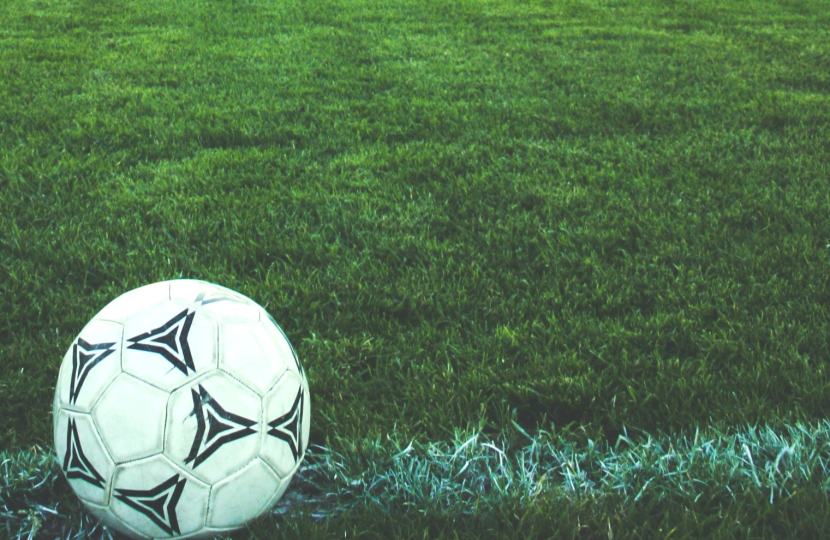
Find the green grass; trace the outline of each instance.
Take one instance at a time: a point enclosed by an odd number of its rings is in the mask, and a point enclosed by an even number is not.
[[[204,279],[241,291],[266,307],[291,338],[308,371],[313,401],[311,443],[342,453],[348,441],[449,441],[463,426],[478,425],[488,437],[503,437],[517,424],[531,436],[575,425],[594,440],[614,442],[623,431],[679,433],[721,422],[729,426],[816,422],[830,409],[830,54],[829,15],[825,1],[664,2],[457,0],[453,1],[115,0],[5,0],[0,6],[0,444],[11,452],[52,445],[50,408],[59,362],[74,336],[104,304],[128,289],[173,276]],[[402,511],[374,524],[372,509],[336,518],[295,522],[322,535],[410,533],[418,519]],[[728,516],[769,512],[781,523],[804,522],[797,509],[811,508],[827,519],[826,489],[799,491],[792,505],[769,505],[768,495],[745,499]],[[551,504],[547,510],[567,521],[562,537],[606,537],[609,526]],[[512,533],[483,515],[465,523],[469,534]],[[692,535],[694,521],[680,521],[673,538]],[[668,504],[661,516],[679,516],[683,507]],[[773,528],[751,532],[758,537],[775,538]],[[625,524],[654,518],[634,512]],[[708,506],[692,516],[711,520]]]

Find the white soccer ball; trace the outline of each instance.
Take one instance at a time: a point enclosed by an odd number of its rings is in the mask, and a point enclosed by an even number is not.
[[[301,363],[282,330],[262,307],[239,293],[199,280],[174,280],[147,285],[123,294],[104,307],[83,329],[62,360],[53,406],[56,454],[71,487],[92,514],[113,529],[135,538],[209,538],[236,529],[270,509],[284,492],[304,456],[310,428],[310,400],[307,379]]]

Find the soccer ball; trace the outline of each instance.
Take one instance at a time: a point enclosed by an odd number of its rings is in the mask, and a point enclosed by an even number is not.
[[[134,538],[201,538],[229,532],[269,510],[283,494],[305,454],[310,427],[308,383],[302,365],[282,330],[262,307],[241,294],[207,282],[192,280],[172,280],[144,286],[126,293],[109,303],[85,326],[62,360],[53,406],[56,453],[68,482],[90,512],[111,528]]]

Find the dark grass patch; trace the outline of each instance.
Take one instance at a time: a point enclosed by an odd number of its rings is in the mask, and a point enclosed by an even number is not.
[[[517,539],[543,539],[564,538],[589,539],[601,538],[634,539],[668,536],[690,539],[702,537],[724,539],[739,537],[780,538],[820,538],[830,517],[830,509],[823,492],[816,490],[806,490],[780,502],[774,509],[765,504],[763,495],[746,495],[733,502],[701,501],[682,508],[672,502],[643,501],[620,511],[620,501],[612,498],[599,501],[589,501],[566,504],[560,499],[551,501],[542,496],[529,508],[518,505],[508,505],[491,514],[473,517],[458,517],[432,513],[426,514],[413,510],[384,513],[373,507],[357,509],[352,513],[330,521],[318,522],[307,516],[288,516],[276,524],[252,527],[251,538],[271,538],[278,534],[283,538],[319,538],[350,537],[415,539],[430,538],[450,539],[491,537]]]

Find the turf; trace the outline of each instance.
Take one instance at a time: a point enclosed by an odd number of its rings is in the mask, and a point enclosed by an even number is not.
[[[443,441],[471,423],[496,438],[517,424],[530,435],[575,425],[597,440],[613,441],[626,428],[648,433],[693,430],[716,421],[730,425],[809,422],[825,418],[830,404],[830,219],[830,17],[822,1],[662,2],[458,0],[430,1],[134,0],[6,0],[0,11],[0,448],[51,447],[51,397],[60,359],[83,324],[111,299],[136,286],[173,277],[202,278],[238,290],[264,305],[285,330],[304,362],[312,385],[313,444],[395,438]],[[826,504],[818,491],[804,505]]]

